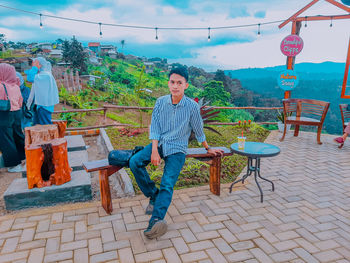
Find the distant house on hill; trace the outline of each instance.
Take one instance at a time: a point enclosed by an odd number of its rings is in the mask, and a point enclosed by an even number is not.
[[[83,51],[85,53],[86,53],[88,57],[95,56],[96,56],[95,52],[88,48],[84,48]]]
[[[15,67],[16,71],[22,72],[27,69],[29,68],[29,57],[10,57],[12,58],[0,59],[0,63],[6,63],[11,65]]]
[[[99,57],[94,56],[90,56],[92,57],[89,57],[89,62],[95,65],[101,65],[102,63],[102,61],[103,59]]]
[[[115,46],[111,45],[102,45],[100,46],[101,52],[101,53],[106,54],[110,52],[115,52],[117,51]]]
[[[82,82],[82,84],[91,84],[93,85],[95,83],[96,79],[101,79],[101,77],[100,76],[90,75],[82,75],[81,74],[80,79]]]
[[[40,43],[38,44],[34,47],[41,48],[43,50],[47,50],[51,51],[52,49],[52,44],[50,43]]]
[[[88,44],[88,48],[96,54],[99,54],[101,51],[101,47],[100,42],[89,42]]]
[[[145,68],[145,73],[153,73],[154,69],[154,63],[152,62],[144,62]]]
[[[58,59],[62,58],[63,52],[62,50],[57,49],[53,49],[52,51],[51,49],[50,56],[50,57],[54,58],[58,58]]]

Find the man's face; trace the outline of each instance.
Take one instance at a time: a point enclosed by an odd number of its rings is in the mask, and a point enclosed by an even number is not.
[[[184,77],[180,75],[173,73],[170,77],[169,79],[168,86],[172,96],[176,97],[180,97],[184,95],[184,91],[188,88],[189,85]]]

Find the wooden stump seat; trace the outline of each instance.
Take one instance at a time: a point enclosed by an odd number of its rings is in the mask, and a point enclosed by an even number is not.
[[[306,99],[283,99],[284,119],[284,130],[283,135],[280,141],[283,141],[285,137],[287,128],[287,124],[291,124],[295,125],[294,137],[299,135],[299,129],[300,125],[313,126],[318,126],[317,135],[317,143],[322,144],[320,139],[322,128],[330,103],[328,102],[316,100]]]
[[[99,171],[99,178],[101,199],[101,203],[107,214],[111,214],[113,210],[111,198],[111,195],[108,177],[116,172],[122,168],[117,166],[109,165],[107,158],[102,160],[92,161],[83,163],[83,166],[86,171],[89,172]],[[222,156],[213,156],[207,153],[207,151],[203,148],[189,148],[186,155],[186,158],[196,158],[209,164],[210,164],[210,180],[209,178],[210,190],[214,195],[220,195],[220,187],[221,165]],[[215,147],[215,149],[221,149],[225,152],[223,156],[228,156],[232,155],[231,151],[225,147]]]
[[[71,180],[71,176],[70,174],[72,169],[69,167],[67,149],[67,142],[65,138],[57,138],[43,143],[40,145],[36,144],[32,144],[26,147],[27,171],[27,176],[28,188],[31,189],[34,187],[39,187],[37,188],[53,185],[51,184],[59,185],[63,184]],[[42,145],[51,145],[52,149],[52,161],[53,169],[52,174],[48,174],[49,177],[44,181],[42,166],[44,162],[44,153]],[[50,171],[46,171],[47,174]]]
[[[37,125],[25,128],[25,150],[26,158],[27,176],[28,188],[31,189],[35,187],[39,188],[52,185],[52,184],[61,185],[71,180],[71,172],[72,170],[69,166],[67,148],[67,140],[63,138],[66,126],[66,121],[58,121],[54,124],[48,125]]]

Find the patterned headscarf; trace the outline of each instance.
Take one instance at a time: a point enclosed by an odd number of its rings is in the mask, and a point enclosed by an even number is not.
[[[19,85],[20,87],[20,81],[18,77],[16,76],[16,72],[14,67],[6,63],[0,63],[0,80],[1,86],[5,85],[11,104],[11,111],[18,110],[22,107],[22,103],[23,99],[20,90]],[[5,92],[4,87],[0,87],[0,99],[5,100],[7,96]]]

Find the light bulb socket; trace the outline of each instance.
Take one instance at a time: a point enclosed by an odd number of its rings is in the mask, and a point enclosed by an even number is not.
[[[40,20],[40,29],[44,28],[43,27],[42,20],[42,14],[41,13],[39,14]]]
[[[155,28],[156,33],[155,40],[158,40],[158,27]]]
[[[101,38],[102,37],[102,33],[101,26],[102,28],[102,23],[99,23],[99,32],[100,30],[99,34]]]

